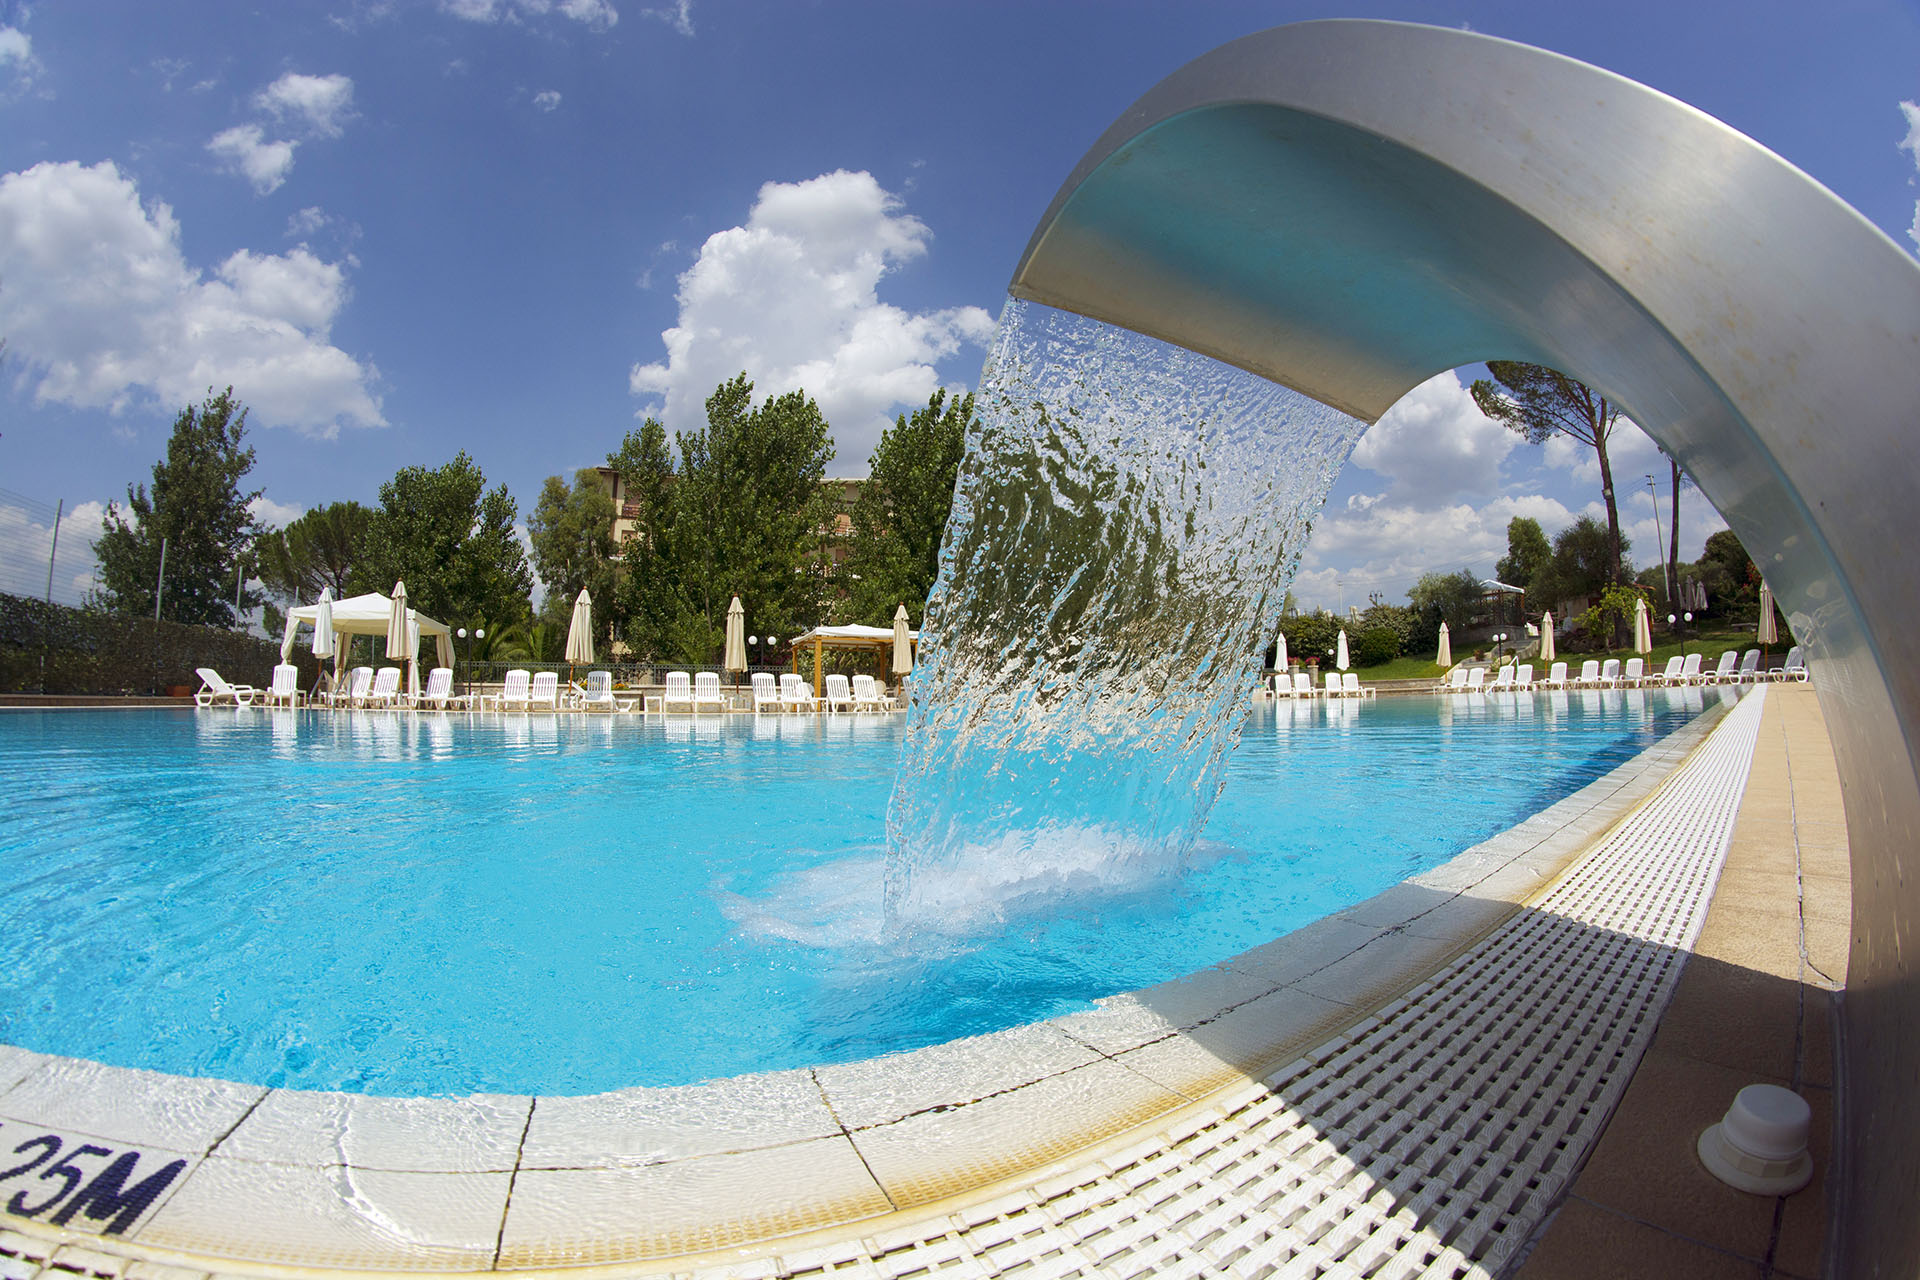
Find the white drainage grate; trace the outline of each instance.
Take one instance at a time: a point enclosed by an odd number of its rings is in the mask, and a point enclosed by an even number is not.
[[[1751,763],[1763,697],[1757,690],[1735,708],[1689,761],[1536,903],[1396,1002],[1257,1085],[1248,1086],[1131,1151],[990,1204],[890,1234],[699,1275],[914,1277],[1016,1274],[1034,1280],[1073,1277],[1487,1277],[1501,1272],[1561,1194],[1632,1076],[1704,919]]]

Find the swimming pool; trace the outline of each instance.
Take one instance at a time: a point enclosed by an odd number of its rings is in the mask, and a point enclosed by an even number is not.
[[[1435,865],[1589,781],[1699,712],[1700,691],[1284,704],[1252,713],[1202,845],[1185,866],[1100,871],[1073,857],[1044,870],[976,862],[943,929],[896,938],[880,926],[881,829],[902,724],[886,717],[660,719],[203,711],[14,712],[0,718],[0,764],[14,784],[0,799],[0,956],[17,994],[0,1009],[0,1042],[122,1065],[286,1087],[389,1094],[584,1093],[867,1057],[1056,1015],[1227,957]]]

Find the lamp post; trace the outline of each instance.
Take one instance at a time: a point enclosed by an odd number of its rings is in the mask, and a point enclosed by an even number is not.
[[[1492,636],[1496,643],[1495,662],[1495,671],[1499,670],[1503,663],[1503,647],[1505,642],[1510,636],[1505,632],[1499,632]]]
[[[464,626],[457,629],[455,634],[462,641],[465,652],[463,659],[465,667],[465,678],[463,685],[467,697],[471,699],[471,646],[468,629]],[[483,640],[486,634],[483,628],[475,628],[472,633],[472,640]]]
[[[1668,618],[1670,629],[1675,627],[1678,622],[1682,620],[1689,625],[1694,617],[1691,611],[1686,611],[1677,618],[1674,614],[1669,613]],[[1682,640],[1683,652],[1683,660],[1687,655],[1687,634],[1683,627],[1680,632]]]

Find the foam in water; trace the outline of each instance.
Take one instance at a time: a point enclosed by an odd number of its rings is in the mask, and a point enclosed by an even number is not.
[[[1010,299],[988,358],[913,682],[908,734],[889,810],[885,901],[889,927],[906,933],[940,927],[957,909],[955,886],[985,884],[1018,890],[1028,877],[1008,869],[1031,865],[1038,883],[1136,878],[1184,859],[1210,810],[1314,515],[1366,424],[1284,387],[1191,351],[1063,311]]]

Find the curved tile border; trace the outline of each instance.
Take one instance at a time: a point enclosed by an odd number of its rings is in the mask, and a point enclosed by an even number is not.
[[[148,1258],[146,1280],[168,1280],[153,1265],[260,1272],[300,1269],[455,1271],[643,1264],[781,1242],[982,1197],[1066,1159],[1081,1159],[1260,1076],[1385,1004],[1496,928],[1659,784],[1718,721],[1722,704],[1575,794],[1428,873],[1226,962],[1059,1019],[874,1060],[662,1089],[631,1089],[586,1097],[401,1099],[287,1091],[123,1069],[0,1046],[0,1153],[0,1244],[2,1262],[8,1233],[110,1249],[120,1276],[130,1258]]]

